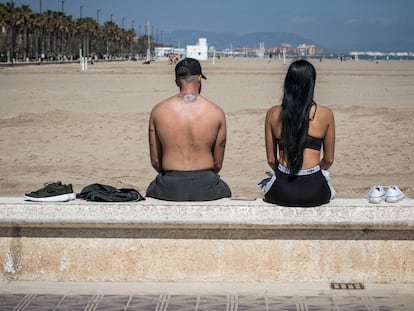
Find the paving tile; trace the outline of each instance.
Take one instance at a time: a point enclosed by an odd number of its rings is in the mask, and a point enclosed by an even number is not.
[[[409,310],[410,307],[413,311],[414,309],[414,301],[413,296],[405,295],[400,295],[397,297],[390,296],[374,297],[376,296],[370,297],[370,302],[372,306],[374,306],[373,310],[390,311],[402,311]]]
[[[235,310],[242,311],[250,311],[248,310],[257,311],[266,310],[266,304],[265,299],[264,297],[244,296],[236,296],[236,302],[235,306],[236,306]]]
[[[296,311],[297,309],[296,301],[295,297],[291,296],[272,296],[266,298],[268,310],[272,310],[291,311]]]
[[[124,296],[108,295],[100,298],[96,303],[96,309],[93,310],[106,311],[114,311],[123,310],[126,308],[130,298],[129,296]]]
[[[53,310],[59,303],[62,300],[63,296],[59,295],[45,294],[43,295],[31,295],[30,297],[26,296],[25,297],[19,304],[19,305],[16,310],[32,311],[36,311]]]
[[[171,295],[173,296],[168,296],[166,300],[166,310],[171,311],[193,311],[195,308],[197,301],[197,296],[177,295]]]
[[[55,311],[81,311],[85,310],[86,306],[92,301],[92,296],[90,295],[75,295],[71,296],[64,296],[59,305],[55,307]]]
[[[23,300],[26,295],[24,294],[0,294],[0,310],[12,310]]]
[[[135,296],[131,297],[126,310],[131,311],[145,310],[143,311],[151,310],[162,310],[156,307],[160,304],[161,299],[162,300],[159,295],[143,295],[141,296]]]
[[[212,295],[208,296],[200,296],[198,302],[198,306],[197,311],[215,311],[228,310],[229,302],[229,297],[225,295]]]

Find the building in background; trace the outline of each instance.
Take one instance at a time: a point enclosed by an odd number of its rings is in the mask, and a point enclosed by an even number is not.
[[[155,57],[158,58],[166,58],[171,56],[172,55],[175,57],[182,58],[185,54],[186,56],[186,52],[184,48],[164,47],[156,47],[154,50]]]
[[[196,45],[187,45],[186,48],[186,57],[193,58],[199,60],[207,60],[208,58],[208,50],[207,39],[205,38],[199,38],[198,40],[198,44]]]

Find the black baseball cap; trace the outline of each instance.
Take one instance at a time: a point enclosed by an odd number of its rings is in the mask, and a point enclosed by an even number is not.
[[[201,75],[203,79],[208,79],[203,75],[202,70],[199,61],[193,58],[185,58],[179,62],[176,66],[175,68],[176,78],[180,78],[185,77],[192,75]]]

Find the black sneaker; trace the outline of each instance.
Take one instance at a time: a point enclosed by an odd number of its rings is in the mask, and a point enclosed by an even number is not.
[[[76,198],[76,194],[73,191],[71,184],[66,185],[59,182],[46,183],[44,187],[36,191],[25,194],[24,198],[27,200],[39,202],[63,202],[73,200]]]

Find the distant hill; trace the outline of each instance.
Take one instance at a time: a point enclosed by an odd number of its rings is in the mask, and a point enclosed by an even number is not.
[[[219,50],[240,48],[241,47],[258,48],[261,42],[264,42],[265,48],[280,46],[284,43],[288,43],[295,47],[303,43],[309,44],[313,44],[320,48],[324,49],[325,53],[347,53],[353,51],[367,51],[394,52],[414,52],[414,40],[401,41],[395,42],[375,42],[367,40],[363,42],[357,42],[339,45],[324,45],[310,38],[303,37],[294,33],[284,32],[259,32],[240,35],[235,33],[227,32],[209,32],[194,30],[180,30],[171,32],[165,34],[162,43],[183,47],[187,45],[192,45],[197,44],[199,38],[206,38],[209,46],[213,46]]]
[[[227,32],[209,32],[186,30],[180,30],[166,33],[166,40],[162,40],[167,44],[171,44],[183,47],[187,45],[192,45],[197,44],[199,38],[206,38],[209,46],[213,46],[219,50],[223,50],[227,48],[236,48],[243,47],[258,48],[261,42],[264,42],[265,47],[271,47],[280,46],[284,43],[288,43],[294,46],[296,46],[303,43],[319,45],[313,40],[305,38],[293,33],[283,32],[259,32],[240,35],[238,34]]]
[[[368,41],[364,42],[361,42],[349,44],[346,46],[340,46],[336,47],[337,50],[342,51],[350,52],[351,51],[376,51],[385,53],[394,52],[414,52],[414,41],[404,41],[382,42],[373,42]]]

